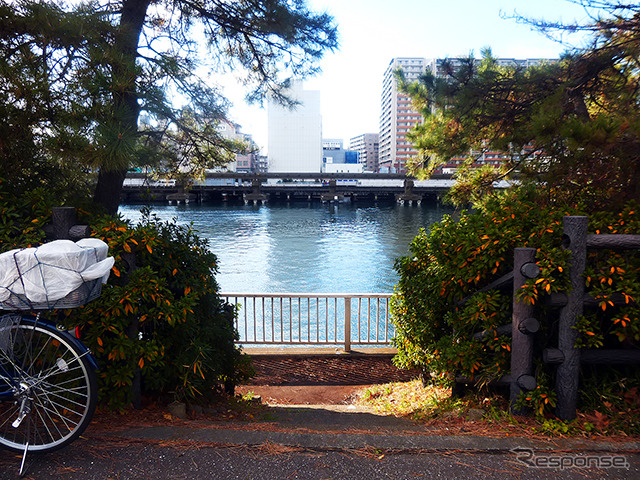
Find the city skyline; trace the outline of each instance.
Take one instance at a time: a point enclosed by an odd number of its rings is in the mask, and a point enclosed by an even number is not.
[[[326,54],[320,65],[324,71],[318,76],[305,81],[305,89],[320,91],[323,137],[348,139],[364,133],[379,133],[381,97],[384,72],[394,57],[411,57],[440,58],[465,56],[473,52],[477,58],[483,48],[490,47],[497,58],[557,58],[567,47],[549,39],[530,27],[505,17],[517,13],[526,17],[556,21],[584,21],[587,15],[582,7],[563,0],[541,0],[534,3],[527,0],[486,0],[482,2],[471,0],[444,3],[432,1],[418,2],[410,0],[387,2],[380,0],[310,0],[310,7],[317,10],[326,10],[336,18],[340,36],[340,50]],[[228,87],[226,91],[234,104],[229,113],[231,120],[241,125],[243,132],[251,135],[263,152],[267,154],[267,121],[266,108],[245,105],[241,91]]]

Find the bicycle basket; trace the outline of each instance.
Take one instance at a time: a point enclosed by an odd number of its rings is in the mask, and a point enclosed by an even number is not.
[[[43,310],[73,308],[83,305],[99,296],[102,288],[102,284],[106,282],[114,262],[113,257],[107,257],[108,246],[98,239],[83,239],[76,243],[66,240],[53,241],[36,248],[14,250],[0,254],[0,308],[7,310]]]
[[[77,288],[58,300],[47,300],[39,302],[30,301],[24,294],[17,294],[10,292],[8,297],[4,300],[0,302],[0,308],[7,310],[41,310],[64,309],[74,308],[82,306],[100,296],[102,288],[102,282],[100,278],[95,280],[84,282]]]

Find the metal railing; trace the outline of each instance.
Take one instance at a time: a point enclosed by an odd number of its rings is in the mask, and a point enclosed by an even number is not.
[[[245,293],[220,293],[221,297],[238,309],[236,327],[240,336],[238,343],[245,345],[344,345],[345,351],[350,351],[352,345],[389,345],[393,334],[393,328],[389,320],[389,304],[392,294],[308,294],[286,293],[261,294]]]

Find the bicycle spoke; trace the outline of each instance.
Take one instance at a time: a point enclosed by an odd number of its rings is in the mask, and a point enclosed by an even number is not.
[[[79,352],[56,330],[35,323],[26,325],[17,321],[8,328],[0,329],[0,335],[10,340],[0,340],[0,382],[14,388],[12,398],[22,402],[17,406],[7,402],[0,403],[0,443],[15,450],[51,450],[65,445],[80,435],[90,420],[95,404],[95,376],[86,359],[88,352]],[[17,428],[11,426],[22,414],[24,419]]]

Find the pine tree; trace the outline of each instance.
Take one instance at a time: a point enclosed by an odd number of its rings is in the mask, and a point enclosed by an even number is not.
[[[248,100],[259,101],[267,95],[287,101],[283,93],[291,77],[301,78],[318,72],[317,62],[326,51],[337,47],[337,32],[331,16],[311,11],[303,0],[102,0],[70,8],[53,0],[46,2],[0,0],[1,37],[5,53],[26,52],[27,57],[42,57],[43,51],[51,52],[37,72],[44,95],[59,94],[53,101],[41,99],[44,104],[55,105],[83,120],[75,123],[63,115],[56,119],[58,129],[65,125],[68,143],[62,144],[56,156],[72,157],[98,173],[94,198],[109,214],[117,211],[123,182],[128,169],[166,159],[167,148],[157,148],[167,141],[175,148],[182,138],[182,146],[188,146],[195,161],[213,162],[225,159],[225,151],[244,148],[224,141],[213,126],[225,117],[228,100],[197,73],[205,66],[218,73],[231,70],[243,72]],[[20,94],[11,86],[2,100],[5,105],[17,105],[17,109],[26,113]],[[33,39],[40,38],[42,29],[49,29],[56,41],[34,46]],[[0,70],[0,77],[7,78],[24,73],[17,64],[11,72]],[[51,79],[61,64],[64,75]],[[44,114],[47,105],[39,105],[34,109]],[[139,127],[141,114],[145,116],[144,128]],[[171,101],[177,97],[183,100],[181,105]],[[221,149],[219,154],[213,154],[215,146]],[[184,115],[186,105],[191,115]],[[2,162],[14,163],[5,157]]]
[[[640,198],[640,173],[636,167],[640,162],[640,79],[637,74],[640,57],[640,6],[590,0],[589,5],[605,8],[603,18],[581,28],[595,32],[590,48],[569,50],[561,59],[527,69],[514,66],[501,66],[487,49],[481,59],[468,58],[444,64],[444,76],[425,75],[420,82],[403,85],[425,117],[425,122],[413,132],[412,139],[422,154],[418,170],[426,163],[431,169],[455,156],[468,156],[467,165],[457,174],[460,181],[454,191],[461,203],[487,196],[496,180],[515,177],[544,186],[554,199],[573,202],[582,201],[596,208],[612,208],[629,199]],[[469,168],[476,155],[489,149],[500,150],[510,155],[499,170],[491,168]],[[534,23],[541,28],[562,28],[558,25]],[[579,26],[567,26],[572,32]]]

